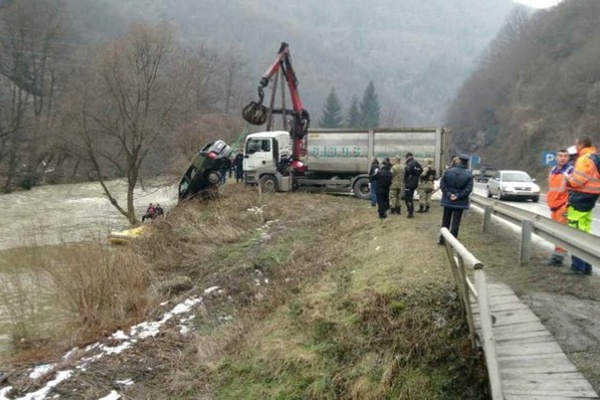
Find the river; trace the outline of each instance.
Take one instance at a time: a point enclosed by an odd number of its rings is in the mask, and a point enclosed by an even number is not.
[[[23,296],[23,290],[10,291],[10,287],[28,282],[27,292],[41,293],[40,285],[31,283],[31,275],[23,265],[27,265],[28,252],[18,249],[27,246],[38,246],[37,251],[46,251],[42,246],[93,240],[106,240],[106,235],[112,231],[127,228],[129,224],[126,218],[122,215],[110,204],[98,182],[87,183],[54,185],[33,188],[32,190],[0,195],[2,215],[0,222],[0,284],[3,289],[0,304],[0,355],[7,350],[10,337],[7,332],[10,315],[8,304],[26,308],[26,304],[31,298],[21,300],[19,296]],[[167,213],[177,202],[176,186],[167,183],[137,189],[134,193],[134,203],[137,215],[140,219],[149,203],[160,203]],[[120,204],[124,205],[126,198],[126,184],[121,181],[112,181],[107,183]],[[21,265],[15,273],[14,264]],[[52,251],[49,247],[47,256],[51,256]]]

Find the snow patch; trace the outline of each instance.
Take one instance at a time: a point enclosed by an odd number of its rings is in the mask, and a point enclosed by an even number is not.
[[[35,380],[51,371],[52,371],[56,364],[43,364],[45,365],[40,365],[33,368],[28,377]]]
[[[125,386],[129,386],[134,384],[134,381],[130,378],[123,380],[119,380],[115,381],[117,384]]]
[[[129,339],[129,336],[125,334],[122,330],[118,330],[117,332],[113,333],[114,334],[110,337],[113,339],[118,340],[125,340]]]
[[[212,286],[212,287],[205,289],[204,292],[205,294],[209,294],[218,289],[219,289],[219,286]]]
[[[112,391],[111,391],[109,395],[106,396],[99,399],[100,400],[118,400],[122,397],[114,390]]]
[[[105,355],[118,354],[131,347],[140,339],[156,336],[162,326],[174,316],[184,314],[190,312],[192,308],[202,302],[201,296],[187,299],[183,302],[175,306],[171,311],[164,314],[160,321],[144,322],[131,327],[129,336],[121,330],[112,334],[111,339],[124,341],[119,346],[107,346],[97,342],[86,347],[82,352],[87,353],[97,352],[86,357],[82,357],[75,369],[81,371],[85,371],[90,364],[100,359]],[[44,400],[50,391],[60,383],[70,378],[73,374],[73,370],[69,370],[58,372],[53,380],[47,382],[45,386],[35,392],[29,393],[24,396],[17,399],[8,399],[6,396],[13,390],[12,386],[0,388],[0,400]],[[31,370],[29,377],[34,380],[37,379],[53,370],[55,364],[39,365]],[[115,390],[102,399],[106,400],[121,399],[121,397]],[[79,348],[74,348],[62,357],[65,360],[72,356]],[[189,327],[180,324],[180,331],[183,336],[189,331]],[[125,385],[133,384],[133,380],[129,379],[118,383]],[[186,318],[181,318],[181,321],[188,321],[194,318],[194,314]]]

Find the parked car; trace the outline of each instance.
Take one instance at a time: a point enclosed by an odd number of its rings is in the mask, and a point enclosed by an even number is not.
[[[502,200],[510,198],[519,199],[530,199],[534,202],[539,202],[540,188],[530,176],[525,171],[511,170],[501,170],[496,172],[488,182],[487,185],[487,197],[497,196],[499,200]]]
[[[497,171],[495,168],[491,167],[483,167],[479,169],[474,171],[473,170],[473,175],[476,182],[486,182],[491,178],[492,178]]]
[[[221,174],[228,162],[231,154],[231,148],[224,141],[218,140],[204,146],[196,155],[180,181],[179,188],[179,196],[180,200],[186,198],[195,196],[209,194],[211,189],[216,188],[221,180]]]

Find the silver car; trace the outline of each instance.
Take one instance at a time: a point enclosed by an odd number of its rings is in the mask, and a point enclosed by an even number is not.
[[[495,173],[487,183],[487,197],[497,196],[499,200],[503,200],[511,198],[516,199],[530,199],[534,202],[539,202],[540,188],[530,176],[525,171],[511,170],[500,170]]]

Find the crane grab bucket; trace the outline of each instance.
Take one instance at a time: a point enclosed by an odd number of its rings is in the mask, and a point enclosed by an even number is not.
[[[249,123],[253,125],[263,125],[267,120],[268,115],[268,111],[267,107],[259,103],[253,101],[249,104],[243,108],[242,113],[243,119]]]

